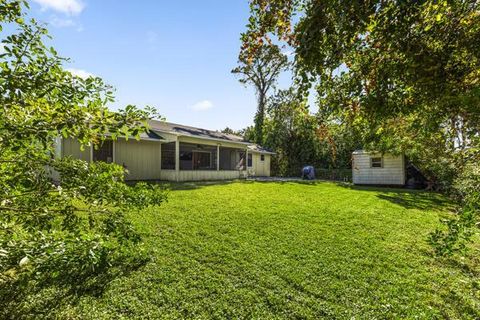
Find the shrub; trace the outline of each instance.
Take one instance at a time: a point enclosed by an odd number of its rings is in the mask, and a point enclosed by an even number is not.
[[[456,252],[464,252],[467,248],[468,243],[470,242],[474,234],[479,232],[480,222],[480,164],[476,162],[470,162],[464,168],[461,174],[455,180],[453,186],[453,196],[461,203],[461,207],[455,216],[441,221],[447,227],[443,230],[438,229],[432,233],[429,240],[433,247],[437,255],[443,256],[450,255]]]

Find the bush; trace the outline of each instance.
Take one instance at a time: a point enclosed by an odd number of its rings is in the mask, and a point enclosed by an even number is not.
[[[20,318],[37,314],[23,306],[29,295],[48,287],[69,288],[76,294],[98,287],[123,266],[145,260],[138,246],[140,238],[126,217],[128,212],[160,204],[165,198],[165,192],[155,185],[139,184],[128,187],[124,182],[124,169],[118,165],[102,163],[91,163],[70,159],[56,159],[58,137],[74,138],[84,146],[101,144],[106,138],[137,137],[148,128],[146,119],[158,116],[153,109],[141,110],[131,106],[117,112],[110,111],[105,105],[114,101],[111,87],[97,77],[80,78],[63,69],[67,59],[58,56],[57,52],[42,42],[48,31],[33,20],[26,19],[23,9],[29,5],[26,1],[8,0],[0,2],[0,30],[9,30],[1,40],[0,101],[0,318]],[[52,169],[60,175],[60,184],[55,184],[52,180]],[[48,310],[55,301],[44,306]]]
[[[455,180],[453,186],[453,196],[461,203],[461,207],[457,212],[455,216],[449,219],[441,220],[446,227],[443,231],[438,229],[431,234],[429,241],[433,247],[437,255],[444,256],[451,255],[456,252],[464,252],[467,248],[468,243],[470,243],[473,235],[479,232],[480,222],[480,164],[476,162],[470,162],[464,168],[461,174]]]
[[[49,172],[40,164],[29,163],[28,167],[36,169],[37,190],[24,189],[27,185],[14,185],[16,190],[5,190],[11,195],[8,199],[4,197],[0,209],[0,285],[0,303],[3,307],[0,313],[0,317],[15,314],[17,306],[33,291],[61,284],[78,293],[98,290],[101,283],[97,279],[104,281],[111,268],[127,268],[147,259],[147,253],[142,251],[139,245],[140,237],[126,217],[128,212],[159,204],[165,200],[166,194],[158,185],[140,184],[129,186],[124,183],[124,168],[115,164],[91,163],[67,158],[59,160],[53,160],[48,164],[60,173],[61,183],[57,185],[51,183],[48,176]],[[0,179],[1,185],[6,186],[9,174],[12,169],[22,167],[24,163],[14,163],[0,170],[4,175]]]

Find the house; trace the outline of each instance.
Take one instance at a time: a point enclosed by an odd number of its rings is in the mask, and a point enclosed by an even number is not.
[[[404,155],[398,155],[374,153],[361,150],[353,151],[352,160],[352,179],[354,184],[365,185],[392,185],[404,186],[406,179],[405,159]]]
[[[97,149],[90,147],[81,150],[79,142],[72,138],[62,139],[59,150],[62,157],[69,156],[87,161],[99,161],[112,162],[124,166],[127,170],[126,180],[158,180],[181,181],[216,180],[236,179],[249,176],[270,176],[270,169],[271,157],[274,153],[247,141],[242,137],[236,135],[160,121],[149,120],[150,131],[141,135],[139,140],[121,138],[115,141],[107,140]]]

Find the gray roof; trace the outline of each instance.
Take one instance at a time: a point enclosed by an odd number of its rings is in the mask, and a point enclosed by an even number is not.
[[[140,133],[140,139],[148,139],[161,140],[165,140],[161,135],[151,130],[147,131],[149,132],[144,132]]]
[[[270,154],[275,154],[275,153],[254,143],[251,143],[240,136],[236,135],[223,133],[218,131],[211,130],[188,126],[156,120],[149,120],[150,130],[148,134],[156,135],[148,137],[152,139],[166,140],[161,136],[162,132],[166,133],[179,134],[183,136],[188,136],[207,139],[223,140],[238,143],[247,144],[249,151]]]
[[[214,139],[224,140],[232,142],[249,143],[243,137],[236,135],[223,133],[218,131],[211,130],[182,125],[178,124],[155,120],[150,120],[149,123],[152,131],[159,131],[161,136],[161,132],[177,134],[201,138]]]
[[[275,153],[259,145],[255,144],[252,144],[248,146],[248,150],[252,151],[253,152],[265,153],[270,154],[275,154]]]

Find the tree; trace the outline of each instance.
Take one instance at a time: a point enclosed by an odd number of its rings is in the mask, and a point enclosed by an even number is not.
[[[227,127],[222,130],[221,131],[222,133],[229,134],[236,134],[236,132],[232,129],[229,127]]]
[[[22,311],[15,305],[32,291],[21,289],[33,281],[35,290],[40,290],[43,284],[61,281],[64,288],[78,286],[87,291],[90,277],[119,264],[126,263],[138,252],[139,237],[125,215],[129,211],[160,204],[166,196],[157,186],[142,184],[127,186],[124,182],[124,169],[117,165],[101,163],[87,163],[69,158],[61,159],[55,157],[56,140],[62,136],[78,139],[83,145],[100,145],[108,133],[110,138],[137,136],[148,128],[146,119],[156,115],[153,109],[142,111],[130,105],[120,112],[110,112],[105,105],[113,100],[112,89],[98,78],[81,79],[64,70],[63,65],[69,60],[59,57],[55,49],[46,47],[42,40],[49,34],[46,29],[33,20],[25,22],[24,5],[28,7],[26,1],[0,1],[0,31],[6,26],[15,31],[9,35],[2,34],[1,43],[5,51],[0,55],[0,303],[0,316],[9,318]],[[60,175],[60,184],[55,184],[52,180],[53,170]]]
[[[470,164],[478,164],[480,160],[479,136],[480,124],[480,51],[477,44],[480,39],[480,3],[473,1],[415,1],[379,0],[359,2],[353,1],[277,0],[252,0],[248,29],[243,36],[243,55],[253,56],[258,48],[273,35],[295,48],[295,74],[305,92],[314,85],[319,97],[318,102],[321,112],[333,118],[337,118],[362,132],[364,146],[373,150],[398,153],[403,152],[419,166],[441,190],[455,194],[455,181]]]
[[[265,115],[265,109],[269,91],[274,88],[278,77],[289,65],[287,56],[283,54],[277,46],[271,45],[263,45],[258,47],[253,56],[248,56],[241,53],[239,57],[239,66],[232,70],[231,72],[240,76],[239,81],[243,84],[249,84],[254,86],[257,98],[257,110],[254,121],[255,125],[255,143],[263,143],[263,126]]]
[[[287,90],[280,90],[268,100],[267,117],[264,128],[265,134],[265,146],[276,152],[272,162],[272,170],[275,175],[286,176],[299,176],[301,172],[302,167],[306,165],[324,166],[326,164],[319,165],[323,161],[318,156],[320,141],[316,134],[317,123],[314,116],[310,114],[307,103],[307,101],[300,99],[293,87]]]
[[[268,99],[267,108],[267,115],[264,128],[265,141],[264,146],[277,152],[272,161],[272,172],[277,175],[286,176],[299,176],[304,165],[313,165],[319,174],[324,173],[322,177],[332,179],[340,178],[336,174],[337,169],[351,169],[351,153],[358,148],[358,138],[346,125],[333,121],[319,121],[318,116],[311,113],[306,99],[299,95],[297,88],[293,87],[287,90],[280,90],[274,95]]]

